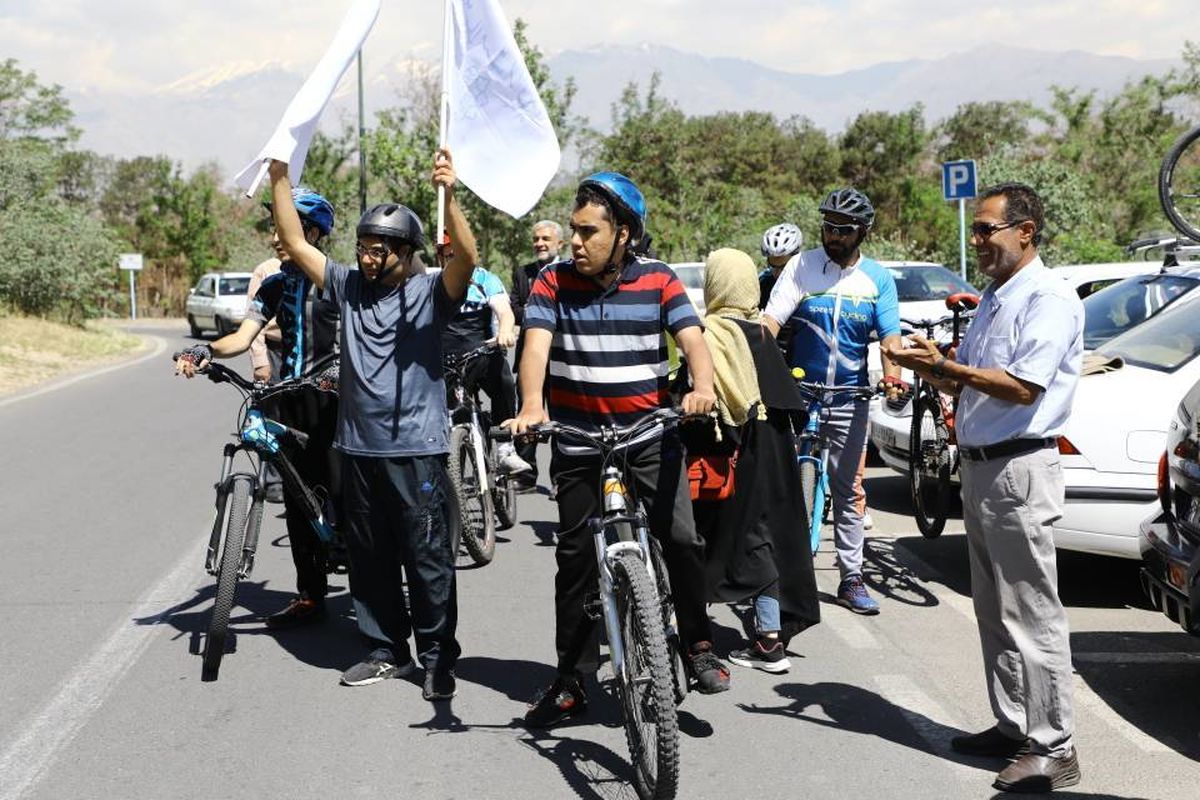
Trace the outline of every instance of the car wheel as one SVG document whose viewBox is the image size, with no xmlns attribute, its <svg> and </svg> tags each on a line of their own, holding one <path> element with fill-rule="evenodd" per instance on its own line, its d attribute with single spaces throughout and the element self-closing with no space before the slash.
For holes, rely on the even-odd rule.
<svg viewBox="0 0 1200 800">
<path fill-rule="evenodd" d="M 187 314 L 187 321 L 189 328 L 191 338 L 200 338 L 202 335 L 202 330 L 196 323 L 195 319 L 191 314 Z"/>
<path fill-rule="evenodd" d="M 224 337 L 229 331 L 229 325 L 223 318 L 216 314 L 214 317 L 217 337 Z"/>
</svg>

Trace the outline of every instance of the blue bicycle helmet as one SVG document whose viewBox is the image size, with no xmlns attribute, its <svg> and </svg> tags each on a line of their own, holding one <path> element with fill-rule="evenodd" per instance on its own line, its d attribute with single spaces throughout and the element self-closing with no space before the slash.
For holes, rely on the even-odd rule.
<svg viewBox="0 0 1200 800">
<path fill-rule="evenodd" d="M 581 181 L 580 187 L 589 186 L 599 191 L 607 197 L 613 205 L 618 215 L 617 221 L 630 227 L 630 243 L 633 244 L 639 241 L 645 233 L 646 205 L 643 194 L 629 178 L 617 172 L 606 171 L 592 174 Z"/>
<path fill-rule="evenodd" d="M 333 207 L 324 196 L 306 187 L 299 186 L 292 188 L 292 197 L 297 211 L 303 220 L 315 226 L 324 235 L 328 235 L 333 228 L 335 219 Z M 269 212 L 272 208 L 271 202 L 264 202 L 264 206 Z"/>
</svg>

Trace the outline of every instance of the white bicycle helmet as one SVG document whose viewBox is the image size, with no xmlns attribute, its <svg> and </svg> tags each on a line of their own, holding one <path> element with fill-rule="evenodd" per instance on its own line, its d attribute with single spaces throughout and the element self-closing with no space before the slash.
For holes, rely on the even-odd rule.
<svg viewBox="0 0 1200 800">
<path fill-rule="evenodd" d="M 761 246 L 761 253 L 767 257 L 778 257 L 794 255 L 801 249 L 803 238 L 802 233 L 798 226 L 791 223 L 782 223 L 769 228 L 763 235 Z"/>
</svg>

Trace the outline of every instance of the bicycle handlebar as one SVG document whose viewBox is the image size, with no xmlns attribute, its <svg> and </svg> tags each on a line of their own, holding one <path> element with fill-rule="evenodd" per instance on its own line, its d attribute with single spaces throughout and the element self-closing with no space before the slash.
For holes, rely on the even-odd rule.
<svg viewBox="0 0 1200 800">
<path fill-rule="evenodd" d="M 663 408 L 649 413 L 633 423 L 625 426 L 606 426 L 601 428 L 599 432 L 591 431 L 568 424 L 551 421 L 531 426 L 527 434 L 545 442 L 551 435 L 588 446 L 594 446 L 600 449 L 613 449 L 660 424 L 667 426 L 677 424 L 686 418 L 681 408 Z M 488 432 L 489 437 L 496 441 L 511 441 L 514 437 L 511 428 L 499 426 L 490 428 Z"/>
<path fill-rule="evenodd" d="M 813 382 L 797 381 L 797 385 L 803 392 L 824 397 L 828 397 L 843 394 L 853 394 L 855 398 L 868 400 L 881 393 L 873 387 L 864 387 L 856 385 L 829 385 Z"/>
<path fill-rule="evenodd" d="M 476 358 L 504 350 L 497 342 L 488 342 L 484 344 L 462 353 L 454 354 L 447 354 L 443 356 L 443 363 L 444 367 L 455 368 L 465 365 Z"/>
<path fill-rule="evenodd" d="M 330 353 L 316 361 L 304 375 L 284 380 L 268 386 L 247 379 L 238 372 L 215 361 L 211 361 L 202 369 L 196 370 L 201 374 L 206 374 L 211 382 L 218 383 L 229 382 L 246 392 L 256 396 L 260 399 L 290 390 L 310 381 L 312 377 L 320 372 L 339 357 L 337 353 Z"/>
</svg>

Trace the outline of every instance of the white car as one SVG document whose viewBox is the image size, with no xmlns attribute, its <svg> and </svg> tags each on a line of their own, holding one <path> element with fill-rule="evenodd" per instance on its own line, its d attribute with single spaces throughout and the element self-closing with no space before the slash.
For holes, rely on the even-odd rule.
<svg viewBox="0 0 1200 800">
<path fill-rule="evenodd" d="M 1051 272 L 1067 281 L 1075 290 L 1078 296 L 1083 299 L 1100 290 L 1129 277 L 1156 273 L 1162 268 L 1161 263 L 1153 261 L 1134 261 L 1132 262 L 1117 262 L 1067 265 L 1052 267 Z"/>
<path fill-rule="evenodd" d="M 1066 483 L 1066 502 L 1063 516 L 1054 526 L 1055 543 L 1060 548 L 1139 559 L 1139 525 L 1157 505 L 1156 488 L 1157 468 L 1165 447 L 1167 428 L 1180 401 L 1200 377 L 1200 326 L 1196 322 L 1196 308 L 1186 303 L 1175 305 L 1100 346 L 1097 354 L 1122 358 L 1123 366 L 1110 372 L 1086 375 L 1080 379 L 1071 416 L 1059 444 Z"/>
<path fill-rule="evenodd" d="M 186 313 L 190 332 L 193 337 L 199 337 L 207 330 L 214 330 L 220 337 L 239 327 L 245 316 L 247 301 L 247 293 L 252 274 L 248 272 L 205 273 L 190 291 L 186 306 Z"/>
<path fill-rule="evenodd" d="M 703 288 L 704 284 L 704 272 L 705 266 L 704 262 L 684 262 L 669 265 L 683 284 L 690 300 L 701 318 L 705 317 L 706 307 Z"/>
</svg>

